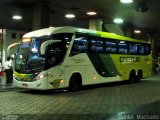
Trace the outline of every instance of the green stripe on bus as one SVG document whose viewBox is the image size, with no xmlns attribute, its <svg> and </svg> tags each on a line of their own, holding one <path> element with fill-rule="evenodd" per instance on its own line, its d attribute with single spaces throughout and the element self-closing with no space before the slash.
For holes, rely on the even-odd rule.
<svg viewBox="0 0 160 120">
<path fill-rule="evenodd" d="M 119 74 L 115 65 L 110 55 L 106 54 L 99 54 L 100 58 L 102 61 L 107 70 L 112 77 L 114 77 L 118 75 Z"/>
<path fill-rule="evenodd" d="M 102 36 L 100 34 L 90 33 L 89 32 L 89 36 L 100 37 Z"/>
<path fill-rule="evenodd" d="M 110 55 L 103 54 L 93 53 L 89 53 L 87 54 L 94 67 L 98 74 L 102 76 L 103 77 L 113 77 L 117 76 L 118 72 L 114 64 L 112 59 L 111 59 Z"/>
</svg>

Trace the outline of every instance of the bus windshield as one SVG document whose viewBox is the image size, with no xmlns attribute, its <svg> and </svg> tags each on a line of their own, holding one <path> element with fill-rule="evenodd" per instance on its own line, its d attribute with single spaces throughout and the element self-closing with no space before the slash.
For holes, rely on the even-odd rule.
<svg viewBox="0 0 160 120">
<path fill-rule="evenodd" d="M 15 60 L 15 71 L 18 72 L 25 73 L 23 74 L 30 73 L 35 73 L 40 72 L 51 67 L 56 65 L 62 62 L 69 44 L 71 40 L 73 34 L 69 33 L 61 33 L 59 34 L 54 34 L 47 36 L 36 37 L 28 38 L 23 38 L 20 45 L 19 44 L 19 48 L 18 48 Z M 47 46 L 45 52 L 46 50 L 45 55 L 41 55 L 40 50 L 42 44 L 46 41 L 48 41 L 49 40 L 55 40 L 55 42 L 52 43 Z M 57 39 L 61 41 L 56 42 Z"/>
</svg>

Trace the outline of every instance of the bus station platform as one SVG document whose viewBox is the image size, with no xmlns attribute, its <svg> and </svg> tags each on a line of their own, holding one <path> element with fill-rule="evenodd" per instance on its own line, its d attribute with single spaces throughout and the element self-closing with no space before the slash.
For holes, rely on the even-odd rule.
<svg viewBox="0 0 160 120">
<path fill-rule="evenodd" d="M 143 120 L 160 120 L 160 75 L 155 75 L 149 78 L 144 79 L 139 83 L 130 84 L 126 82 L 106 83 L 108 84 L 90 86 L 84 87 L 82 90 L 74 92 L 69 92 L 66 90 L 56 90 L 42 91 L 23 89 L 17 88 L 12 85 L 8 86 L 4 84 L 0 84 L 0 120 Z"/>
</svg>

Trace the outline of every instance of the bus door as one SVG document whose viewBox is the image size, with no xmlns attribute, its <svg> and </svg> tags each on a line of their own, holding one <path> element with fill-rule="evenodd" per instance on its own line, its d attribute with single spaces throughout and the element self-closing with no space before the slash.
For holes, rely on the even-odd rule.
<svg viewBox="0 0 160 120">
<path fill-rule="evenodd" d="M 63 66 L 61 66 L 61 62 L 63 61 L 65 53 L 65 49 L 62 42 L 60 41 L 62 40 L 53 40 L 53 42 L 48 44 L 45 48 L 46 48 L 45 53 L 45 68 L 48 72 L 49 73 L 48 78 L 49 89 L 50 88 L 52 84 L 52 87 L 57 88 L 62 87 L 64 82 L 63 77 L 64 79 L 63 70 Z M 62 86 L 61 84 L 62 82 Z"/>
</svg>

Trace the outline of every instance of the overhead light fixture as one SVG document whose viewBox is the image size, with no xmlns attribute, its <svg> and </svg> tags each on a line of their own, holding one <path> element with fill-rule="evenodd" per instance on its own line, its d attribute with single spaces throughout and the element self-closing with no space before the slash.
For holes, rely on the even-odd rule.
<svg viewBox="0 0 160 120">
<path fill-rule="evenodd" d="M 134 33 L 139 34 L 142 32 L 139 30 L 134 30 Z"/>
<path fill-rule="evenodd" d="M 15 15 L 11 17 L 14 18 L 12 19 L 18 20 L 22 19 L 22 16 L 18 15 Z"/>
<path fill-rule="evenodd" d="M 65 17 L 68 18 L 75 18 L 75 15 L 73 14 L 66 14 Z"/>
<path fill-rule="evenodd" d="M 119 18 L 115 18 L 113 21 L 115 22 L 113 23 L 119 24 L 123 23 L 123 19 Z"/>
<path fill-rule="evenodd" d="M 133 2 L 133 0 L 120 0 L 121 3 L 126 3 L 124 4 L 131 3 Z"/>
<path fill-rule="evenodd" d="M 92 11 L 88 12 L 85 14 L 92 16 L 98 14 L 96 12 Z"/>
</svg>

